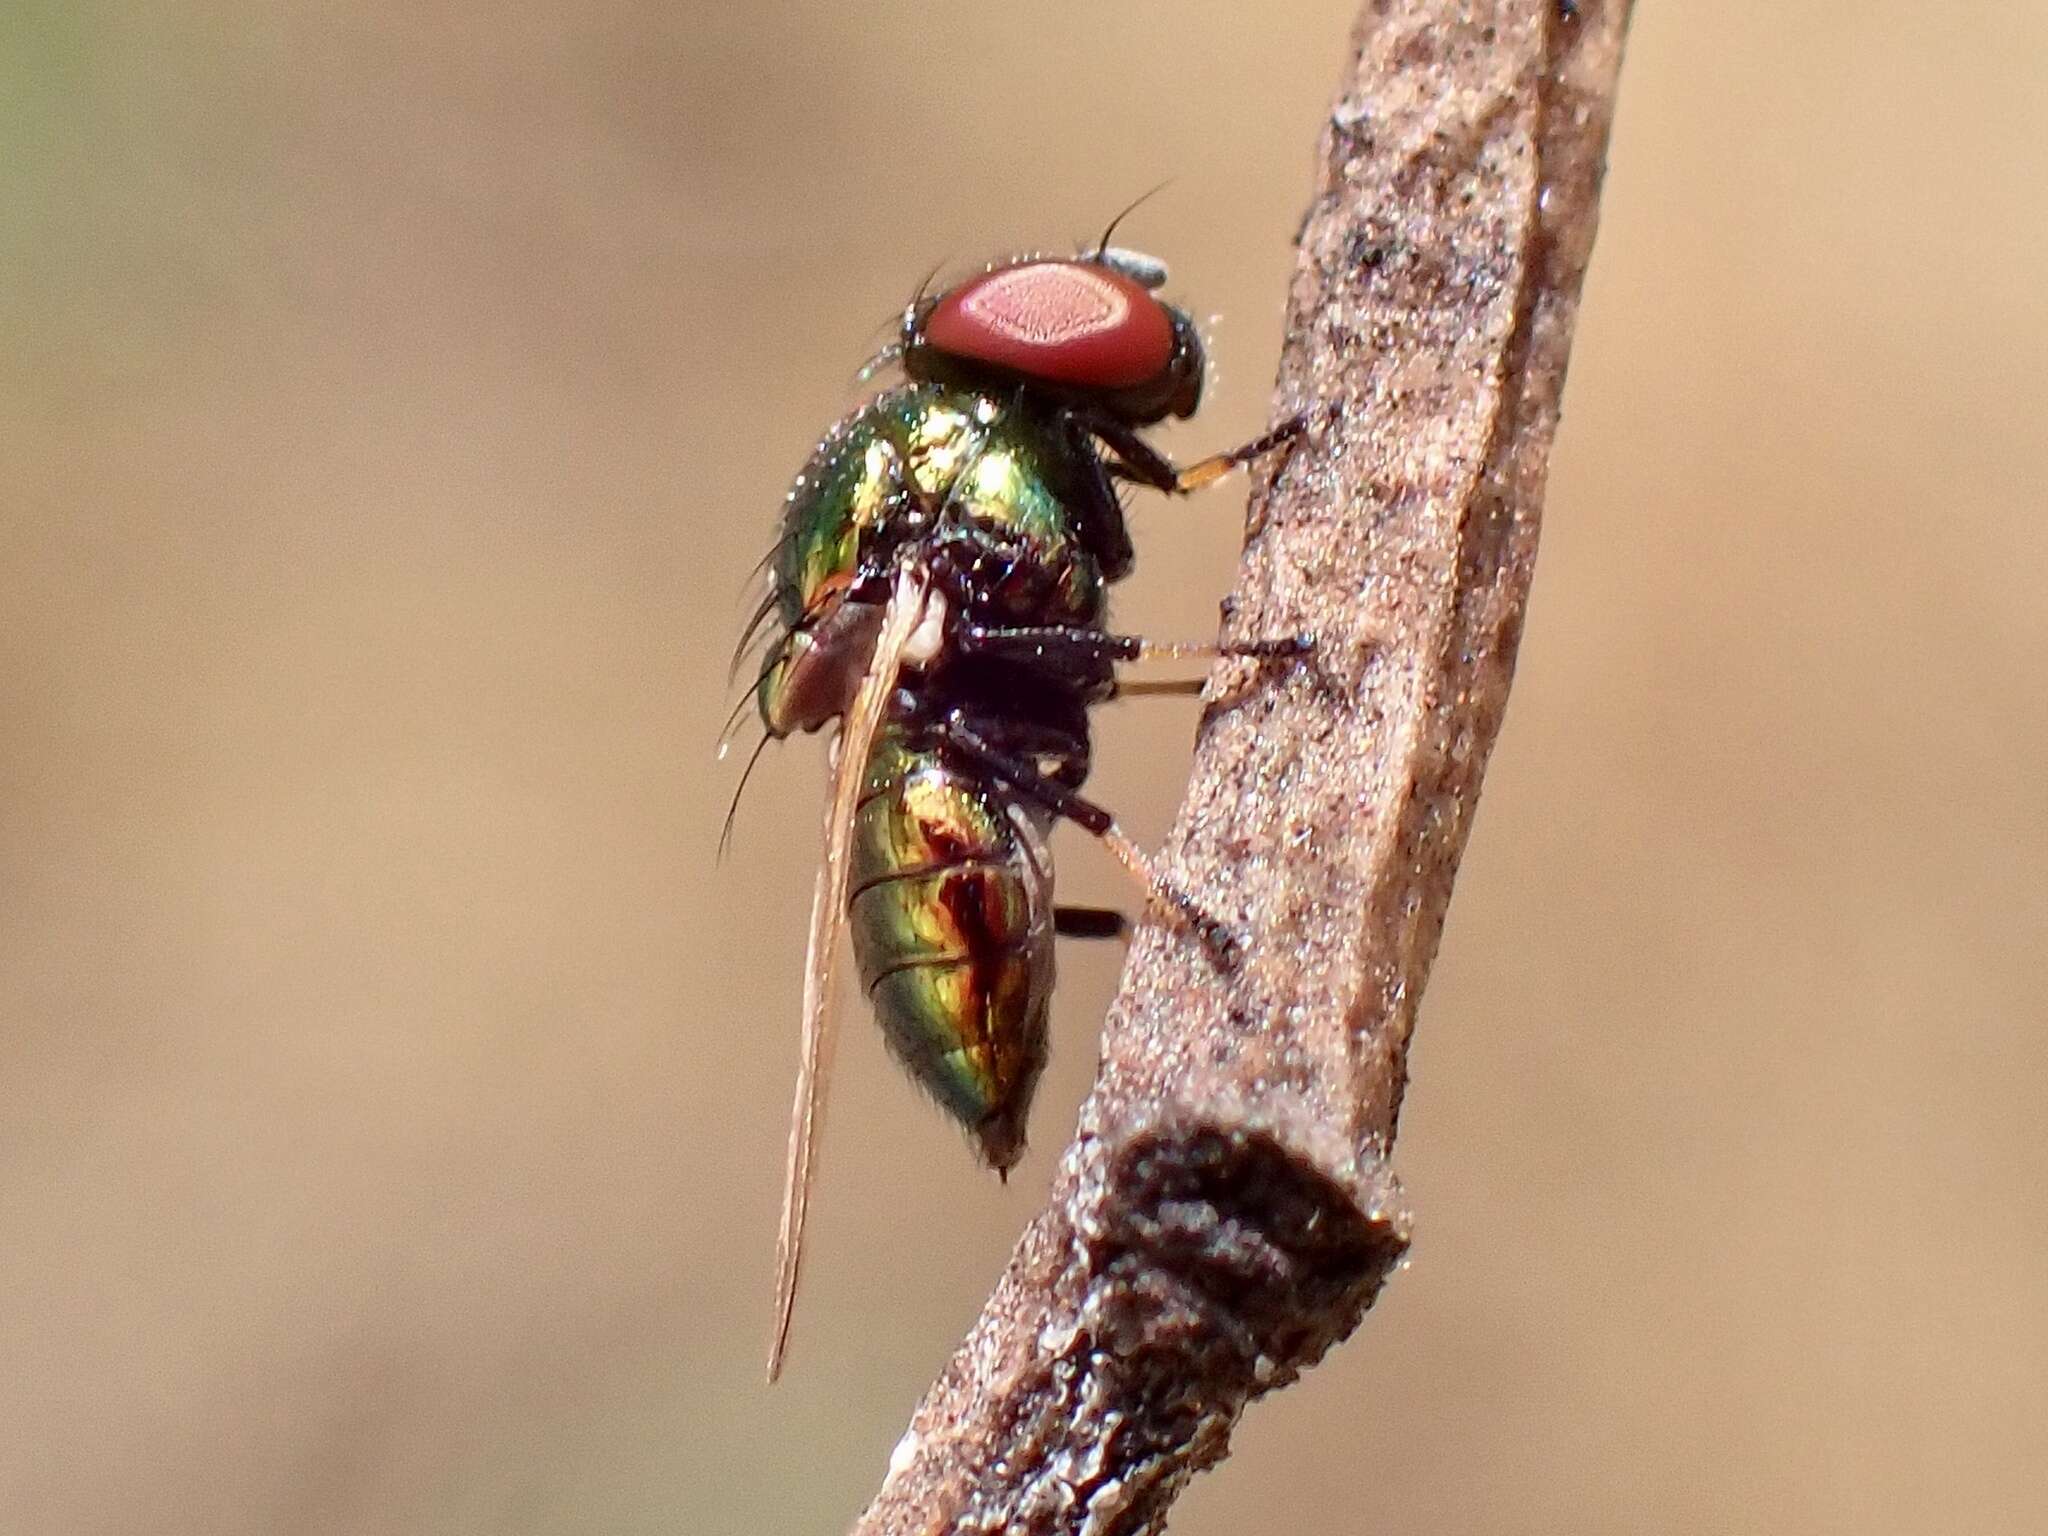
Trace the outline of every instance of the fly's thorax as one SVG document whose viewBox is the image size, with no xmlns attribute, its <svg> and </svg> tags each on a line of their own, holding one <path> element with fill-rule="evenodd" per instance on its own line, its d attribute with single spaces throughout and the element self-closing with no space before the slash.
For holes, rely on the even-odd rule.
<svg viewBox="0 0 2048 1536">
<path fill-rule="evenodd" d="M 977 410 L 988 419 L 941 492 L 945 514 L 936 519 L 932 536 L 959 577 L 965 606 L 982 617 L 1022 624 L 1090 624 L 1099 622 L 1104 609 L 1106 582 L 1093 538 L 1102 523 L 1103 477 L 1091 443 L 1060 416 L 1022 401 L 999 403 L 980 395 Z"/>
<path fill-rule="evenodd" d="M 1085 470 L 1100 470 L 1086 444 L 1053 416 L 1024 402 L 926 383 L 889 390 L 846 419 L 815 450 L 787 496 L 771 573 L 784 626 L 795 628 L 846 588 L 879 571 L 897 550 L 948 529 L 976 531 L 1027 559 L 1092 563 L 1076 510 Z"/>
<path fill-rule="evenodd" d="M 1129 557 L 1121 517 L 1089 438 L 1064 417 L 1026 400 L 925 382 L 889 390 L 843 421 L 817 448 L 789 492 L 770 571 L 782 631 L 758 684 L 759 710 L 772 733 L 815 728 L 844 708 L 873 648 L 873 617 L 841 610 L 882 596 L 887 567 L 908 546 L 945 571 L 965 615 L 1007 624 L 1097 625 L 1105 611 L 1105 554 L 1111 574 L 1120 574 Z"/>
</svg>

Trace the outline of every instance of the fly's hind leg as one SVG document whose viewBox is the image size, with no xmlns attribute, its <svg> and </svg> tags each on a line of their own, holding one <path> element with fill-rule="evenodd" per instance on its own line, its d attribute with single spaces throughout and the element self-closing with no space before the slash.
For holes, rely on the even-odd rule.
<svg viewBox="0 0 2048 1536">
<path fill-rule="evenodd" d="M 1228 928 L 1200 908 L 1191 896 L 1159 876 L 1142 850 L 1120 829 L 1112 813 L 1041 772 L 1035 765 L 989 744 L 956 713 L 943 718 L 938 727 L 943 742 L 1053 813 L 1072 821 L 1097 839 L 1142 888 L 1148 897 L 1194 931 L 1221 971 L 1236 969 L 1239 944 Z"/>
</svg>

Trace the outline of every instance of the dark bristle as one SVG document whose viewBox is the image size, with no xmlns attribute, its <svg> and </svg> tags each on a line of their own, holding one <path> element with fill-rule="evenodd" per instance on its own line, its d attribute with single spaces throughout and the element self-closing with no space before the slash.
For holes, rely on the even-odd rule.
<svg viewBox="0 0 2048 1536">
<path fill-rule="evenodd" d="M 723 863 L 729 854 L 738 810 L 746 786 L 768 743 L 776 738 L 765 732 L 750 755 L 735 791 L 724 820 L 717 851 L 717 861 Z"/>
<path fill-rule="evenodd" d="M 1158 183 L 1127 204 L 1109 223 L 1097 243 L 1095 250 L 1098 255 L 1108 249 L 1116 230 L 1127 216 L 1171 183 L 1171 178 Z"/>
<path fill-rule="evenodd" d="M 736 680 L 740 666 L 748 652 L 760 637 L 767 620 L 775 613 L 780 601 L 780 594 L 771 589 L 764 597 L 746 623 L 729 663 L 727 684 Z"/>
</svg>

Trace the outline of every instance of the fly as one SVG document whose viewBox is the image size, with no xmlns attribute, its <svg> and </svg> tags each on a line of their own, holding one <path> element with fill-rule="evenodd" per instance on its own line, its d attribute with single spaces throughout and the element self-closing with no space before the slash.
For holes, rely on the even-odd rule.
<svg viewBox="0 0 2048 1536">
<path fill-rule="evenodd" d="M 820 870 L 810 915 L 799 1070 L 779 1241 L 769 1379 L 777 1376 L 788 1337 L 832 1037 L 830 1000 L 840 928 L 850 928 L 857 970 L 892 1055 L 965 1130 L 984 1164 L 1003 1174 L 1022 1156 L 1028 1107 L 1045 1061 L 1056 935 L 1112 937 L 1127 927 L 1119 914 L 1055 906 L 1047 836 L 1055 820 L 1071 820 L 1098 838 L 1154 903 L 1227 957 L 1231 936 L 1160 880 L 1108 811 L 1078 793 L 1089 769 L 1088 708 L 1115 693 L 1117 665 L 1152 656 L 1293 656 L 1308 648 L 1306 637 L 1235 644 L 1155 644 L 1107 629 L 1106 590 L 1134 564 L 1118 483 L 1186 495 L 1296 435 L 1300 420 L 1183 470 L 1148 445 L 1141 429 L 1196 411 L 1204 382 L 1204 350 L 1190 315 L 1155 296 L 1167 273 L 1156 259 L 1107 245 L 1083 254 L 1007 261 L 905 308 L 898 338 L 867 372 L 896 363 L 905 377 L 841 420 L 819 445 L 789 490 L 769 568 L 771 594 L 758 619 L 773 632 L 753 696 L 770 738 L 838 724 Z"/>
</svg>

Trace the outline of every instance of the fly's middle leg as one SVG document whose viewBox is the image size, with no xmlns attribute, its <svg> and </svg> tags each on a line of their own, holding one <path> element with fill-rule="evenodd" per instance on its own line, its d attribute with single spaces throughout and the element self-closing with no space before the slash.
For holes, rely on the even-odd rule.
<svg viewBox="0 0 2048 1536">
<path fill-rule="evenodd" d="M 1242 657 L 1263 660 L 1289 659 L 1306 655 L 1315 649 L 1314 637 L 1307 634 L 1243 641 L 1152 641 L 1139 636 L 1113 634 L 1081 626 L 1038 626 L 998 627 L 970 623 L 962 626 L 955 637 L 959 652 L 1005 661 L 1033 663 L 1051 661 L 1084 667 L 1153 660 L 1212 659 L 1222 657 Z"/>
<path fill-rule="evenodd" d="M 1003 751 L 983 738 L 955 712 L 937 724 L 944 743 L 1054 813 L 1069 820 L 1094 835 L 1153 901 L 1194 931 L 1220 970 L 1236 969 L 1239 943 L 1226 926 L 1202 910 L 1192 897 L 1160 876 L 1142 850 L 1123 832 L 1110 811 L 1044 774 L 1034 764 Z"/>
</svg>

